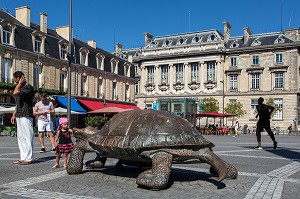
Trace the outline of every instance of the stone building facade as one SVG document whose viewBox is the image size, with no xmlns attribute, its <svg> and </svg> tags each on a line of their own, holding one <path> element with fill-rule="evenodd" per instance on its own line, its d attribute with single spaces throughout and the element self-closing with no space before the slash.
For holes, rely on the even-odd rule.
<svg viewBox="0 0 300 199">
<path fill-rule="evenodd" d="M 162 98 L 195 98 L 198 105 L 202 98 L 212 97 L 218 101 L 221 113 L 228 103 L 241 102 L 246 113 L 243 117 L 238 118 L 241 125 L 255 126 L 256 122 L 254 110 L 259 97 L 274 100 L 275 106 L 279 108 L 272 118 L 274 124 L 283 131 L 293 122 L 298 125 L 300 104 L 299 95 L 299 67 L 300 61 L 299 56 L 300 38 L 298 29 L 289 29 L 283 32 L 277 32 L 258 34 L 253 34 L 248 27 L 244 28 L 244 35 L 235 37 L 230 36 L 231 26 L 228 21 L 223 21 L 224 29 L 222 35 L 217 29 L 164 36 L 154 37 L 150 34 L 145 32 L 145 45 L 138 49 L 122 49 L 120 45 L 116 45 L 115 55 L 124 58 L 132 56 L 137 80 L 136 85 L 136 100 L 139 107 L 151 108 L 152 103 Z M 228 122 L 229 127 L 232 122 Z"/>
<path fill-rule="evenodd" d="M 0 64 L 1 68 L 0 72 L 1 78 L 0 99 L 0 103 L 6 105 L 15 103 L 14 99 L 11 94 L 12 89 L 8 89 L 9 83 L 13 83 L 13 73 L 18 70 L 23 71 L 26 77 L 27 81 L 37 89 L 42 89 L 63 95 L 67 93 L 68 85 L 68 59 L 67 59 L 69 36 L 69 26 L 58 27 L 54 30 L 47 28 L 47 14 L 43 13 L 40 14 L 40 24 L 31 23 L 30 18 L 30 8 L 27 6 L 16 8 L 16 14 L 15 16 L 0 10 Z M 133 65 L 128 61 L 107 52 L 96 46 L 96 41 L 91 40 L 86 43 L 77 39 L 73 39 L 72 51 L 74 56 L 71 65 L 71 95 L 75 98 L 99 102 L 108 102 L 135 106 L 134 101 L 135 96 L 134 89 L 135 82 Z M 86 108 L 94 109 L 95 107 L 91 106 Z"/>
</svg>

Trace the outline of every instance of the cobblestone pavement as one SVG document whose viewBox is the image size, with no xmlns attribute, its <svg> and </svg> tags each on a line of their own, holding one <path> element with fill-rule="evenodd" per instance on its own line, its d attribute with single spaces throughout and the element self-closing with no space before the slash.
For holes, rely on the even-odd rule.
<svg viewBox="0 0 300 199">
<path fill-rule="evenodd" d="M 125 167 L 125 170 L 121 171 L 115 169 L 116 159 L 109 159 L 105 168 L 92 170 L 85 168 L 83 174 L 73 175 L 68 175 L 64 169 L 60 168 L 53 170 L 51 168 L 54 163 L 55 158 L 54 154 L 49 152 L 43 153 L 39 153 L 39 143 L 37 138 L 34 139 L 35 149 L 35 163 L 28 165 L 15 165 L 11 163 L 19 158 L 19 152 L 16 137 L 0 136 L 0 198 L 10 199 L 17 198 L 37 198 L 90 199 L 94 198 L 107 199 L 125 199 L 154 198 L 165 199 L 174 198 L 178 199 L 187 198 L 226 198 L 230 199 L 271 198 L 300 198 L 300 136 L 294 136 L 280 135 L 276 136 L 278 143 L 278 149 L 273 151 L 271 141 L 268 136 L 262 136 L 263 150 L 256 150 L 252 148 L 256 145 L 256 139 L 255 135 L 241 135 L 235 138 L 228 136 L 204 136 L 209 140 L 213 142 L 216 146 L 213 150 L 220 157 L 226 161 L 236 166 L 239 171 L 238 179 L 234 180 L 225 180 L 221 182 L 217 182 L 217 177 L 208 173 L 209 165 L 205 164 L 191 164 L 173 165 L 169 186 L 164 190 L 158 191 L 154 191 L 138 188 L 136 184 L 136 178 L 141 171 L 134 167 Z M 95 154 L 90 153 L 85 156 L 85 161 L 90 160 L 95 158 Z M 49 139 L 46 139 L 48 150 L 50 149 Z"/>
</svg>

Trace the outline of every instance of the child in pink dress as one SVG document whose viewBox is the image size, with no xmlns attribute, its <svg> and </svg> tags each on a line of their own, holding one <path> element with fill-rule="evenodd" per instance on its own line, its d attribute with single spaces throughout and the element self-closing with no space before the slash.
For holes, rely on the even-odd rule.
<svg viewBox="0 0 300 199">
<path fill-rule="evenodd" d="M 55 169 L 59 167 L 60 156 L 63 155 L 64 159 L 64 165 L 63 163 L 64 168 L 66 168 L 67 162 L 67 157 L 68 155 L 72 150 L 74 146 L 74 144 L 71 139 L 71 135 L 69 135 L 73 132 L 72 130 L 68 128 L 68 119 L 66 118 L 60 118 L 59 121 L 59 126 L 57 130 L 56 138 L 55 139 L 55 143 L 59 142 L 58 143 L 56 149 L 56 162 L 54 166 L 51 168 Z"/>
</svg>

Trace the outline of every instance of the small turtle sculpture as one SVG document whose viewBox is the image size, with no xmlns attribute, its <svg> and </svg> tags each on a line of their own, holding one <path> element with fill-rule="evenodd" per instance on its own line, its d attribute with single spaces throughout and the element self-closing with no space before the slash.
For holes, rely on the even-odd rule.
<svg viewBox="0 0 300 199">
<path fill-rule="evenodd" d="M 155 190 L 164 189 L 168 182 L 171 170 L 172 163 L 185 163 L 196 160 L 199 162 L 211 164 L 211 172 L 215 172 L 218 176 L 218 180 L 221 181 L 226 178 L 237 178 L 238 172 L 236 168 L 220 159 L 211 149 L 215 145 L 207 140 L 187 121 L 181 117 L 172 115 L 166 112 L 151 110 L 134 110 L 132 111 L 127 111 L 116 114 L 113 118 L 104 125 L 101 130 L 89 127 L 81 130 L 83 134 L 88 134 L 87 139 L 77 143 L 70 155 L 66 170 L 68 174 L 78 174 L 82 172 L 83 168 L 83 159 L 86 152 L 94 152 L 104 158 L 101 160 L 104 166 L 106 158 L 114 158 L 126 161 L 152 163 L 152 168 L 141 173 L 137 176 L 136 183 L 141 187 L 146 187 Z"/>
</svg>

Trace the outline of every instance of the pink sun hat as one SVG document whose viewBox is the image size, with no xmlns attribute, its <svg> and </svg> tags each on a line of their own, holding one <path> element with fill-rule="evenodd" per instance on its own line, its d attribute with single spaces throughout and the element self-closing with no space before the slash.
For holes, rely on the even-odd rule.
<svg viewBox="0 0 300 199">
<path fill-rule="evenodd" d="M 63 124 L 67 124 L 68 122 L 68 118 L 64 117 L 63 117 L 59 119 L 59 125 Z"/>
</svg>

